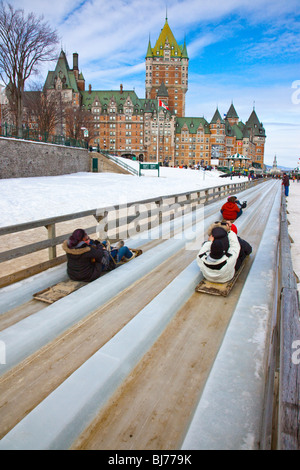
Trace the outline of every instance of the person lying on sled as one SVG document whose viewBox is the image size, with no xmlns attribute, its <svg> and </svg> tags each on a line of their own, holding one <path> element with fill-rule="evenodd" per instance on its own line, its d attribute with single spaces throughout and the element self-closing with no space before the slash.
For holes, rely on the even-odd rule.
<svg viewBox="0 0 300 470">
<path fill-rule="evenodd" d="M 134 256 L 131 250 L 125 245 L 124 246 L 124 241 L 119 241 L 115 247 L 110 246 L 110 243 L 107 241 L 102 241 L 101 243 L 104 248 L 109 252 L 111 256 L 115 261 L 117 263 L 121 262 L 122 261 L 127 261 L 131 259 Z M 98 244 L 100 243 L 96 240 L 97 241 L 92 241 L 93 244 Z"/>
<path fill-rule="evenodd" d="M 115 267 L 115 263 L 113 261 L 109 252 L 99 240 L 91 240 L 87 234 L 83 229 L 76 229 L 69 238 L 68 240 L 65 240 L 62 246 L 67 255 L 67 273 L 71 280 L 78 281 L 91 282 L 99 278 L 104 271 L 109 271 Z M 133 254 L 126 246 L 122 246 L 115 254 L 117 259 L 125 257 L 131 258 Z"/>
<path fill-rule="evenodd" d="M 240 267 L 244 258 L 251 253 L 252 249 L 250 245 L 246 242 L 249 246 L 249 250 L 242 249 L 240 241 L 235 233 L 231 231 L 228 225 L 212 227 L 212 229 L 208 241 L 204 242 L 197 256 L 197 263 L 205 279 L 212 282 L 223 283 L 230 281 L 234 277 L 235 273 Z"/>
<path fill-rule="evenodd" d="M 227 202 L 222 206 L 221 211 L 220 211 L 223 216 L 224 219 L 229 220 L 235 220 L 242 215 L 243 211 L 241 210 L 246 207 L 247 203 L 246 202 L 240 203 L 240 201 L 238 201 L 237 197 L 233 196 L 229 196 L 231 197 L 228 197 Z"/>
<path fill-rule="evenodd" d="M 235 271 L 237 271 L 240 267 L 246 257 L 250 255 L 252 252 L 252 248 L 250 244 L 245 240 L 238 236 L 238 231 L 236 225 L 232 223 L 232 221 L 223 219 L 222 221 L 217 221 L 210 225 L 209 229 L 208 230 L 208 236 L 212 235 L 212 230 L 217 227 L 221 227 L 229 233 L 230 231 L 234 232 L 237 236 L 240 246 L 240 251 L 235 267 Z"/>
</svg>

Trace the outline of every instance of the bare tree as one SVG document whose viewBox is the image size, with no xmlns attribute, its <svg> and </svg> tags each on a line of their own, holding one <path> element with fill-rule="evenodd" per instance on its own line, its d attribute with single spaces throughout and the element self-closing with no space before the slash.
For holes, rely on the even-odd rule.
<svg viewBox="0 0 300 470">
<path fill-rule="evenodd" d="M 58 40 L 57 32 L 51 29 L 47 22 L 43 22 L 43 16 L 36 18 L 32 12 L 26 18 L 23 10 L 19 9 L 15 10 L 10 4 L 6 5 L 1 0 L 0 5 L 0 76 L 3 81 L 8 87 L 8 97 L 16 114 L 16 124 L 18 128 L 18 133 L 21 138 L 22 134 L 23 103 L 25 83 L 31 74 L 37 73 L 39 65 L 43 62 L 53 60 L 57 58 L 55 53 Z"/>
<path fill-rule="evenodd" d="M 65 114 L 66 132 L 67 136 L 78 140 L 82 139 L 84 134 L 83 130 L 86 129 L 88 130 L 88 138 L 84 138 L 88 143 L 92 136 L 91 136 L 93 128 L 93 118 L 90 112 L 86 110 L 79 108 L 75 109 L 71 106 L 66 109 Z"/>
<path fill-rule="evenodd" d="M 26 91 L 24 94 L 24 119 L 29 124 L 34 124 L 39 133 L 43 135 L 47 134 L 48 135 L 55 133 L 56 126 L 60 123 L 61 117 L 61 112 L 57 106 L 58 94 L 57 90 L 52 90 L 49 92 L 45 91 L 41 91 L 40 87 L 36 86 L 30 91 Z"/>
</svg>

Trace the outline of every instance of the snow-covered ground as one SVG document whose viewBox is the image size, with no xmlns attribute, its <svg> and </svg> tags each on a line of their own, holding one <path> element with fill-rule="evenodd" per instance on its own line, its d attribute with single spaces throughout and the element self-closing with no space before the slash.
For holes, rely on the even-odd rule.
<svg viewBox="0 0 300 470">
<path fill-rule="evenodd" d="M 143 177 L 109 173 L 78 173 L 59 176 L 11 179 L 0 180 L 0 226 L 5 226 L 87 210 L 146 199 L 169 194 L 173 194 L 195 190 L 202 188 L 217 186 L 231 182 L 238 182 L 245 181 L 245 177 L 223 178 L 218 177 L 222 173 L 215 171 L 200 171 L 196 170 L 161 167 L 160 172 L 160 177 L 157 177 L 157 170 L 145 170 Z M 137 163 L 126 159 L 126 163 L 136 167 Z"/>
</svg>

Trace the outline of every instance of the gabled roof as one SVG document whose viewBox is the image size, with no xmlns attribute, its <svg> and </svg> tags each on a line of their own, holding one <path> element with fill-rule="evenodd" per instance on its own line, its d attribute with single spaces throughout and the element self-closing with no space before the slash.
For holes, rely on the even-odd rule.
<svg viewBox="0 0 300 470">
<path fill-rule="evenodd" d="M 242 127 L 236 124 L 235 123 L 232 127 L 231 125 L 233 133 L 235 136 L 237 140 L 242 140 L 244 136 L 243 135 L 243 129 L 240 128 Z"/>
<path fill-rule="evenodd" d="M 127 105 L 128 97 L 135 109 L 143 109 L 145 104 L 145 100 L 140 100 L 136 95 L 135 91 L 131 90 L 104 90 L 92 90 L 91 92 L 87 91 L 81 91 L 82 99 L 82 104 L 86 109 L 90 109 L 94 104 L 95 99 L 100 102 L 102 108 L 104 109 L 110 105 L 112 98 L 115 102 L 117 107 L 122 107 Z"/>
<path fill-rule="evenodd" d="M 48 73 L 44 87 L 44 89 L 50 89 L 55 87 L 55 82 L 58 77 L 62 80 L 64 90 L 65 89 L 71 89 L 76 92 L 78 92 L 77 82 L 73 71 L 69 67 L 67 59 L 64 51 L 62 50 L 58 59 L 55 70 Z"/>
<path fill-rule="evenodd" d="M 236 124 L 230 125 L 228 121 L 226 119 L 225 124 L 225 133 L 227 137 L 236 137 L 237 140 L 243 140 L 243 138 L 249 138 L 249 132 L 245 124 L 241 121 L 240 121 Z"/>
<path fill-rule="evenodd" d="M 163 80 L 158 90 L 157 95 L 159 97 L 168 97 L 168 91 L 164 82 Z"/>
<path fill-rule="evenodd" d="M 199 127 L 203 127 L 205 135 L 206 134 L 210 134 L 210 131 L 209 124 L 204 117 L 180 117 L 176 118 L 176 133 L 181 133 L 182 128 L 186 125 L 190 134 L 196 134 Z"/>
<path fill-rule="evenodd" d="M 143 106 L 145 114 L 146 113 L 152 113 L 157 110 L 157 100 L 151 99 L 140 99 L 141 102 Z"/>
</svg>

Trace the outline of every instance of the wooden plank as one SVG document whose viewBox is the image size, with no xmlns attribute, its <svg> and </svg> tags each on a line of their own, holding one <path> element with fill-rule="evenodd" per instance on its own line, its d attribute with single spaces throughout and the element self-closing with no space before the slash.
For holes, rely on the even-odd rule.
<svg viewBox="0 0 300 470">
<path fill-rule="evenodd" d="M 281 301 L 281 347 L 280 370 L 279 407 L 279 448 L 282 450 L 300 450 L 300 365 L 299 361 L 300 357 L 300 345 L 299 346 L 300 338 L 299 307 L 297 290 L 284 288 L 282 292 Z"/>
<path fill-rule="evenodd" d="M 79 281 L 74 281 L 68 278 L 68 280 L 57 283 L 42 290 L 34 294 L 33 293 L 33 298 L 46 303 L 51 304 L 63 298 L 79 289 L 85 285 L 87 285 L 87 282 Z M 116 263 L 116 267 L 117 266 L 124 264 L 141 255 L 143 250 L 137 249 L 130 249 L 133 253 L 133 258 Z M 101 275 L 105 275 L 106 273 L 104 270 Z"/>
<path fill-rule="evenodd" d="M 246 261 L 245 259 L 240 268 L 236 273 L 233 278 L 229 281 L 224 283 L 219 283 L 208 281 L 207 279 L 203 279 L 195 288 L 195 292 L 227 297 L 231 291 L 237 280 L 245 265 Z"/>
<path fill-rule="evenodd" d="M 86 282 L 67 280 L 56 284 L 34 294 L 33 297 L 35 299 L 46 303 L 51 304 L 55 302 L 77 290 L 87 284 Z"/>
<path fill-rule="evenodd" d="M 55 224 L 51 224 L 46 226 L 48 233 L 48 239 L 51 240 L 55 239 L 56 237 L 56 228 Z M 54 246 L 50 246 L 48 250 L 49 252 L 49 258 L 50 260 L 56 258 L 57 253 L 56 252 L 56 245 Z"/>
<path fill-rule="evenodd" d="M 25 279 L 30 277 L 52 267 L 54 267 L 63 263 L 66 262 L 66 255 L 62 255 L 52 260 L 46 261 L 30 267 L 18 271 L 12 274 L 7 275 L 0 278 L 0 288 L 7 286 Z"/>
<path fill-rule="evenodd" d="M 281 320 L 280 370 L 279 387 L 279 406 L 278 429 L 278 447 L 282 450 L 300 450 L 300 333 L 299 300 L 296 279 L 294 275 L 289 240 L 285 197 L 282 195 L 281 230 L 281 302 L 280 306 Z"/>
<path fill-rule="evenodd" d="M 61 235 L 52 239 L 48 239 L 16 248 L 0 253 L 0 262 L 8 261 L 28 254 L 34 253 L 41 250 L 56 246 L 63 243 L 72 233 L 67 234 Z M 96 232 L 97 226 L 93 226 L 85 229 L 85 230 L 88 235 Z"/>
<path fill-rule="evenodd" d="M 58 223 L 85 217 L 92 215 L 95 215 L 98 210 L 94 209 L 92 210 L 85 211 L 74 213 L 68 214 L 61 216 L 53 217 L 45 219 L 41 219 L 34 221 L 13 225 L 4 227 L 0 227 L 0 236 L 3 235 L 20 232 L 31 229 L 49 225 L 54 223 Z"/>
</svg>

